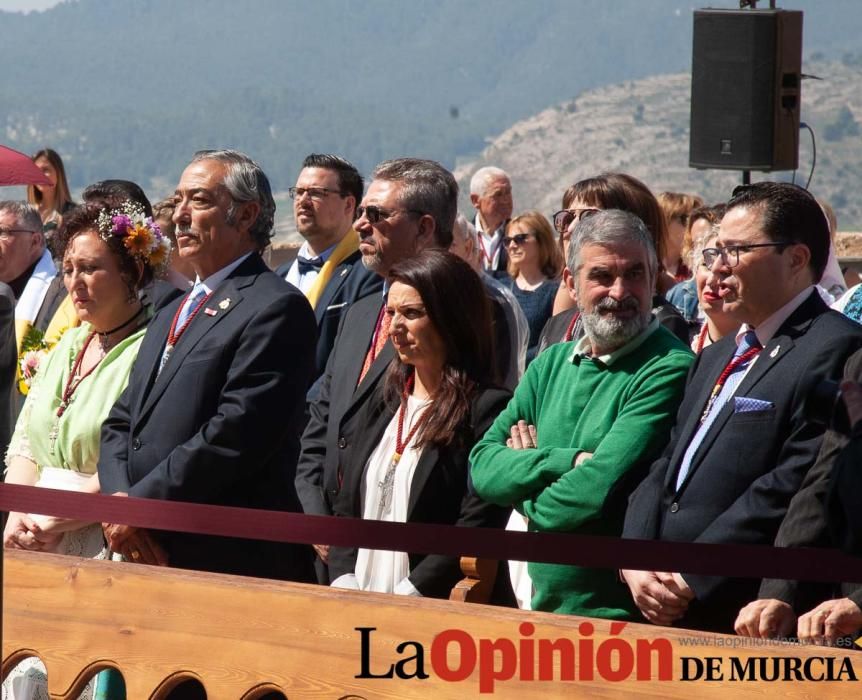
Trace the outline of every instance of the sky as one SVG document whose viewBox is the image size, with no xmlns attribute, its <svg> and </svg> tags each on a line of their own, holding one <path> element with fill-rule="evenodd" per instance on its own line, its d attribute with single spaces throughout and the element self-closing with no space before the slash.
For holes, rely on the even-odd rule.
<svg viewBox="0 0 862 700">
<path fill-rule="evenodd" d="M 60 0 L 0 0 L 0 10 L 7 11 L 21 11 L 44 10 L 59 4 Z"/>
</svg>

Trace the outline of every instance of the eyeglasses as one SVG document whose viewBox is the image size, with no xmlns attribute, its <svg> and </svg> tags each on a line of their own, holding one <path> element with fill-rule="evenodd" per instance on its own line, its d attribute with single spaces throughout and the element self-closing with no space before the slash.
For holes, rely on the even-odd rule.
<svg viewBox="0 0 862 700">
<path fill-rule="evenodd" d="M 7 242 L 14 238 L 13 234 L 20 233 L 35 233 L 35 231 L 24 229 L 20 229 L 0 228 L 0 240 Z"/>
<path fill-rule="evenodd" d="M 502 242 L 503 246 L 507 248 L 513 243 L 514 243 L 520 246 L 524 245 L 534 234 L 530 233 L 521 233 L 511 236 L 507 236 L 503 237 Z"/>
<path fill-rule="evenodd" d="M 421 211 L 412 209 L 396 209 L 388 211 L 374 205 L 369 205 L 365 207 L 361 206 L 356 209 L 356 216 L 355 220 L 358 220 L 365 216 L 369 223 L 374 224 L 379 223 L 382 219 L 387 219 L 401 211 L 421 215 L 426 213 Z"/>
<path fill-rule="evenodd" d="M 554 226 L 556 231 L 561 234 L 565 233 L 573 221 L 578 221 L 591 216 L 601 211 L 596 208 L 577 208 L 575 209 L 563 209 L 555 213 L 553 217 Z"/>
<path fill-rule="evenodd" d="M 340 191 L 327 188 L 317 187 L 302 188 L 292 187 L 288 191 L 290 198 L 295 200 L 301 198 L 307 194 L 312 200 L 319 201 L 323 199 L 328 193 L 336 194 L 343 196 Z"/>
<path fill-rule="evenodd" d="M 736 267 L 739 263 L 739 254 L 748 252 L 756 248 L 773 247 L 786 247 L 794 244 L 791 242 L 774 242 L 772 243 L 751 244 L 743 245 L 731 245 L 720 248 L 705 248 L 702 252 L 704 265 L 708 268 L 712 267 L 716 261 L 720 258 L 725 265 L 730 268 Z"/>
</svg>

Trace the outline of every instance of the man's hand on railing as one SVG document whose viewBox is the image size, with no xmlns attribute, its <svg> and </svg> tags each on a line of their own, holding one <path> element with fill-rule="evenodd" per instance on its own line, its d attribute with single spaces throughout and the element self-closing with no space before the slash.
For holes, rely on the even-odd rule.
<svg viewBox="0 0 862 700">
<path fill-rule="evenodd" d="M 786 602 L 776 599 L 758 599 L 748 604 L 741 609 L 734 624 L 737 635 L 757 638 L 789 637 L 793 632 L 796 621 L 796 615 L 792 607 Z"/>
<path fill-rule="evenodd" d="M 684 615 L 694 594 L 679 574 L 664 572 L 624 570 L 620 573 L 630 588 L 634 602 L 645 618 L 654 624 L 669 626 Z"/>
<path fill-rule="evenodd" d="M 322 545 L 315 544 L 313 547 L 318 556 L 324 564 L 328 564 L 329 545 Z"/>
<path fill-rule="evenodd" d="M 119 524 L 103 523 L 103 531 L 110 550 L 119 553 L 129 562 L 161 566 L 167 566 L 168 562 L 167 554 L 158 542 L 151 536 L 147 530 L 126 525 Z M 127 497 L 128 493 L 118 492 L 113 496 Z"/>
</svg>

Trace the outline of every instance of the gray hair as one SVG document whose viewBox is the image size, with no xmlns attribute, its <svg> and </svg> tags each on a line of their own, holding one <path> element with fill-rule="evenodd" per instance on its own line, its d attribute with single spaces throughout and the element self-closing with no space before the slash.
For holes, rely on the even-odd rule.
<svg viewBox="0 0 862 700">
<path fill-rule="evenodd" d="M 7 212 L 15 216 L 17 226 L 37 233 L 42 231 L 42 221 L 38 209 L 34 206 L 24 201 L 5 200 L 0 202 L 0 211 Z"/>
<path fill-rule="evenodd" d="M 372 174 L 373 179 L 400 183 L 402 187 L 398 204 L 405 209 L 412 209 L 429 215 L 435 220 L 435 241 L 440 248 L 448 249 L 452 240 L 452 232 L 457 212 L 458 185 L 453 175 L 436 161 L 413 158 L 401 158 L 385 161 L 376 166 Z"/>
<path fill-rule="evenodd" d="M 485 196 L 487 190 L 491 182 L 496 179 L 503 178 L 510 180 L 508 173 L 498 167 L 492 166 L 486 166 L 476 171 L 473 175 L 470 182 L 470 193 L 481 197 Z"/>
<path fill-rule="evenodd" d="M 456 218 L 455 225 L 452 232 L 458 231 L 460 236 L 466 241 L 468 240 L 472 241 L 473 249 L 476 250 L 478 246 L 478 233 L 475 227 L 464 215 L 459 213 Z"/>
<path fill-rule="evenodd" d="M 193 163 L 204 160 L 215 160 L 228 165 L 224 180 L 224 184 L 233 200 L 227 214 L 228 221 L 232 223 L 235 215 L 235 203 L 256 202 L 260 205 L 260 211 L 256 220 L 251 227 L 249 233 L 258 245 L 258 249 L 262 250 L 268 245 L 273 234 L 274 218 L 276 207 L 269 180 L 258 164 L 246 155 L 236 150 L 224 149 L 220 150 L 203 150 L 196 153 L 191 162 Z"/>
<path fill-rule="evenodd" d="M 647 255 L 650 278 L 654 284 L 657 276 L 658 262 L 652 235 L 640 218 L 628 212 L 614 209 L 600 211 L 579 221 L 573 231 L 568 253 L 567 267 L 572 275 L 577 276 L 582 265 L 581 254 L 584 247 L 592 245 L 612 246 L 616 244 L 636 243 L 643 248 Z"/>
</svg>

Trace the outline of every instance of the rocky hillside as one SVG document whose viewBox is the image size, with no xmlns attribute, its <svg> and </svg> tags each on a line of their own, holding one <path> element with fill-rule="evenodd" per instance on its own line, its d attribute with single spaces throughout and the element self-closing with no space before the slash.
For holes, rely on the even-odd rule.
<svg viewBox="0 0 862 700">
<path fill-rule="evenodd" d="M 741 182 L 741 173 L 733 171 L 701 171 L 688 168 L 690 75 L 679 74 L 653 77 L 587 91 L 572 100 L 554 106 L 517 123 L 492 140 L 477 160 L 459 163 L 455 171 L 463 190 L 462 211 L 470 210 L 467 195 L 470 175 L 483 165 L 494 164 L 512 173 L 516 211 L 535 207 L 549 214 L 560 207 L 561 195 L 571 183 L 604 171 L 621 170 L 643 179 L 656 193 L 665 190 L 695 192 L 711 202 L 726 199 L 733 187 Z M 803 81 L 802 121 L 810 125 L 816 134 L 817 162 L 809 190 L 834 204 L 841 230 L 862 230 L 862 68 L 862 58 L 847 55 L 842 61 L 823 61 L 814 56 L 804 64 L 804 73 L 822 77 Z M 805 184 L 812 164 L 811 136 L 804 128 L 800 132 L 800 167 L 795 182 Z M 791 180 L 793 172 L 752 173 L 752 180 L 771 179 Z"/>
</svg>

